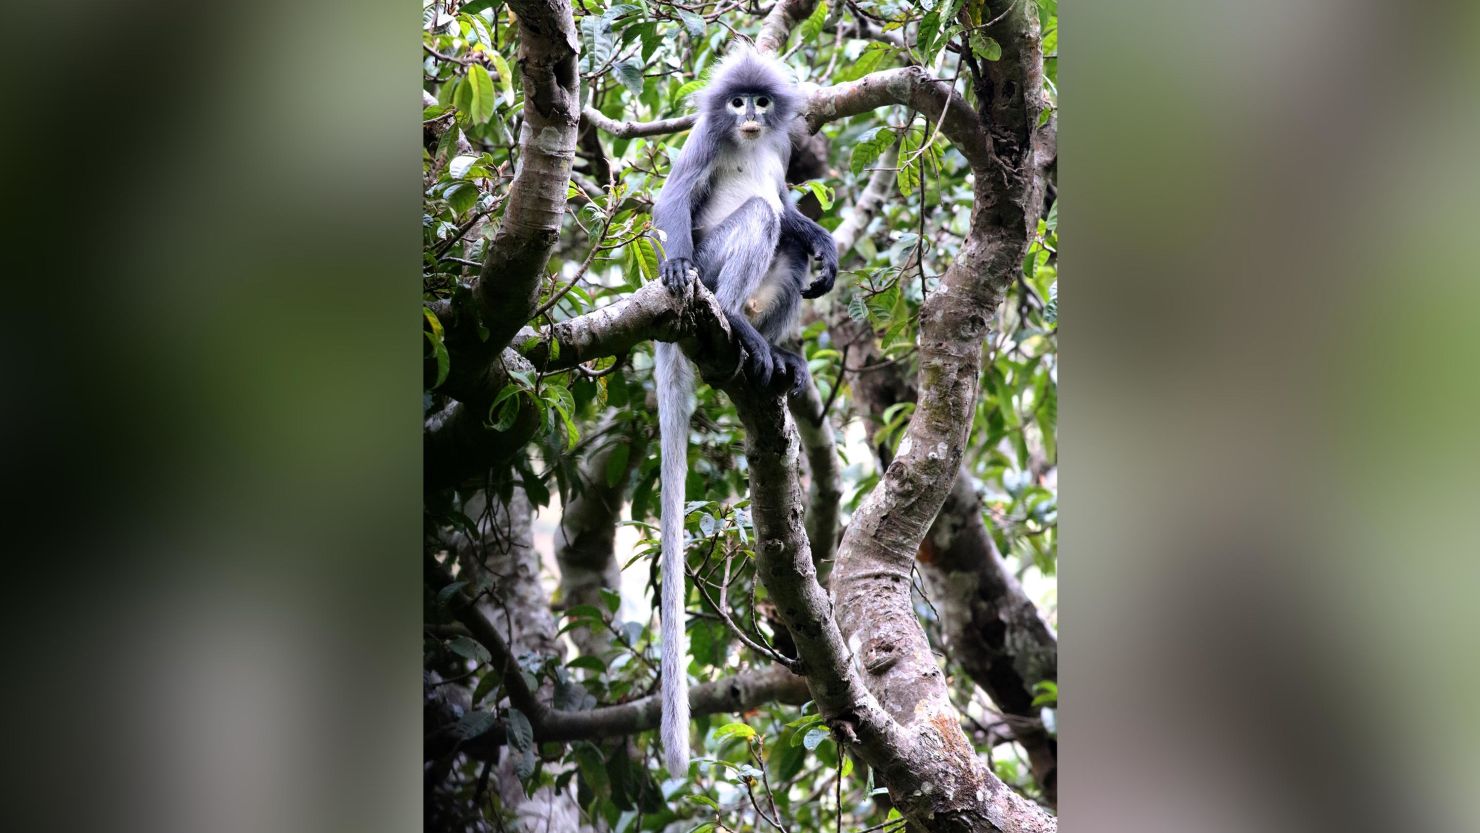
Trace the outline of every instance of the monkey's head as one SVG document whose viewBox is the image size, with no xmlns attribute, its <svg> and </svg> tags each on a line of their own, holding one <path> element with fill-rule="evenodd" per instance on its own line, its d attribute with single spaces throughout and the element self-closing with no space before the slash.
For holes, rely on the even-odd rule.
<svg viewBox="0 0 1480 833">
<path fill-rule="evenodd" d="M 762 55 L 749 47 L 735 49 L 718 65 L 701 99 L 701 106 L 710 123 L 727 139 L 740 143 L 753 142 L 767 135 L 785 135 L 788 126 L 801 107 L 801 96 L 786 66 L 773 57 Z"/>
</svg>

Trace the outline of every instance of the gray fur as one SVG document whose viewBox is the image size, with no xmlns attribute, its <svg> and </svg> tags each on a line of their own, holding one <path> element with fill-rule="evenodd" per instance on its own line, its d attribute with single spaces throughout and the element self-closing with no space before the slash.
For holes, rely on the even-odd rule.
<svg viewBox="0 0 1480 833">
<path fill-rule="evenodd" d="M 662 577 L 660 605 L 662 704 L 660 732 L 665 763 L 671 775 L 680 777 L 687 772 L 689 707 L 687 695 L 687 642 L 685 624 L 686 575 L 683 542 L 684 484 L 687 474 L 687 453 L 689 424 L 693 409 L 693 371 L 676 344 L 663 342 L 655 345 L 655 368 L 660 426 L 661 480 L 660 573 Z"/>
<path fill-rule="evenodd" d="M 802 297 L 815 297 L 831 287 L 836 270 L 836 251 L 830 235 L 790 204 L 784 179 L 791 148 L 790 131 L 804 102 L 785 66 L 746 47 L 726 57 L 699 98 L 700 116 L 653 207 L 653 221 L 661 236 L 660 278 L 673 293 L 681 291 L 694 270 L 715 296 L 745 350 L 747 377 L 756 384 L 769 387 L 775 374 L 798 392 L 806 379 L 806 363 L 800 356 L 774 346 L 794 329 Z M 689 424 L 693 409 L 693 372 L 675 344 L 659 343 L 654 354 L 661 444 L 661 549 L 662 711 L 660 731 L 665 764 L 671 776 L 682 776 L 687 770 L 689 749 L 685 605 L 687 597 L 683 529 Z M 804 290 L 803 285 L 812 256 L 823 261 L 824 276 Z"/>
</svg>

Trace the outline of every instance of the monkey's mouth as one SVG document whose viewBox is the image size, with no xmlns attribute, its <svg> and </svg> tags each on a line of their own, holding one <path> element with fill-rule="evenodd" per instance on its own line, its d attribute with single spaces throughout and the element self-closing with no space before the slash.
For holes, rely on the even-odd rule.
<svg viewBox="0 0 1480 833">
<path fill-rule="evenodd" d="M 762 130 L 761 124 L 754 121 L 748 121 L 741 124 L 739 128 L 740 134 L 746 138 L 755 138 L 759 136 Z"/>
</svg>

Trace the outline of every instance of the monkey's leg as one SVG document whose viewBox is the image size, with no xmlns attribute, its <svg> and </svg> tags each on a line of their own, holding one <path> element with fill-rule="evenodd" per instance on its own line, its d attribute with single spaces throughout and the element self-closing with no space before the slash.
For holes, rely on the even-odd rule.
<svg viewBox="0 0 1480 833">
<path fill-rule="evenodd" d="M 773 259 L 779 233 L 779 219 L 769 203 L 759 197 L 752 197 L 705 235 L 695 256 L 703 281 L 714 293 L 746 351 L 746 375 L 756 384 L 767 388 L 771 385 L 775 361 L 770 343 L 744 315 L 744 305 L 765 277 Z"/>
<path fill-rule="evenodd" d="M 799 394 L 805 386 L 809 375 L 804 357 L 777 346 L 794 332 L 800 312 L 801 287 L 808 268 L 808 256 L 806 251 L 787 239 L 783 234 L 772 264 L 760 286 L 747 303 L 747 313 L 759 332 L 772 346 L 772 358 L 774 367 L 773 388 L 794 395 Z"/>
</svg>

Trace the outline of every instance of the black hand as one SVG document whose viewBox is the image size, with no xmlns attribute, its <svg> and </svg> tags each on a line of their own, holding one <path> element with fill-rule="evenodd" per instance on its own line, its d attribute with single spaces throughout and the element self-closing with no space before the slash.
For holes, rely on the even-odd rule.
<svg viewBox="0 0 1480 833">
<path fill-rule="evenodd" d="M 660 267 L 660 279 L 672 294 L 679 294 L 689 282 L 690 278 L 689 271 L 695 268 L 689 259 L 680 257 L 666 260 Z"/>
<path fill-rule="evenodd" d="M 838 269 L 837 255 L 835 249 L 827 248 L 815 255 L 822 261 L 822 275 L 801 292 L 803 298 L 810 299 L 818 298 L 830 291 L 834 285 Z"/>
</svg>

